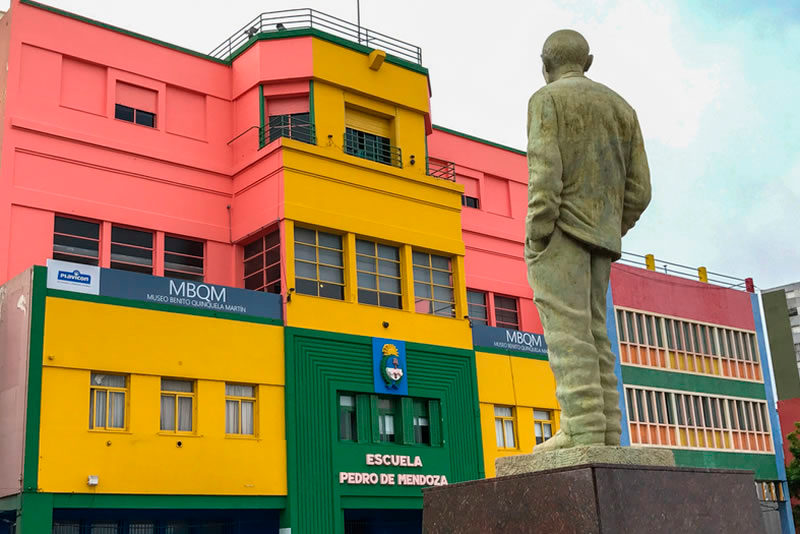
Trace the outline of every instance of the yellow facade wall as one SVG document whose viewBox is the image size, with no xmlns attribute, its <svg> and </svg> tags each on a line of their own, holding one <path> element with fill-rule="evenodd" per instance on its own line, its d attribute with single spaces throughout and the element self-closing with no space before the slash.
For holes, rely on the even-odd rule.
<svg viewBox="0 0 800 534">
<path fill-rule="evenodd" d="M 495 477 L 495 461 L 498 457 L 532 452 L 535 443 L 534 422 L 533 409 L 549 410 L 553 412 L 553 433 L 558 429 L 559 407 L 555 397 L 555 380 L 547 361 L 499 354 L 476 352 L 476 359 L 481 425 L 486 477 Z M 515 449 L 498 449 L 496 438 L 494 407 L 498 405 L 512 407 L 514 411 Z"/>
<path fill-rule="evenodd" d="M 39 490 L 51 492 L 163 494 L 286 495 L 286 453 L 284 395 L 283 331 L 282 327 L 70 300 L 47 298 L 44 343 L 39 475 Z M 93 370 L 128 375 L 125 431 L 97 431 L 89 429 L 90 375 Z M 194 431 L 192 435 L 160 432 L 160 379 L 164 377 L 196 380 Z M 225 435 L 225 382 L 256 384 L 256 437 L 237 437 Z M 89 474 L 99 476 L 99 485 L 93 488 L 86 485 Z"/>
</svg>

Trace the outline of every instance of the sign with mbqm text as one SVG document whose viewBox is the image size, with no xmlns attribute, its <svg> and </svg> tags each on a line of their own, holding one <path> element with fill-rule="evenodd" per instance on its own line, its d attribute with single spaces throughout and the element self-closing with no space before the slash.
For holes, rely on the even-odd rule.
<svg viewBox="0 0 800 534">
<path fill-rule="evenodd" d="M 281 320 L 282 315 L 282 305 L 280 295 L 186 280 L 162 277 L 53 260 L 48 260 L 48 288 L 146 302 L 162 304 Z"/>
<path fill-rule="evenodd" d="M 473 325 L 473 343 L 477 350 L 481 347 L 496 349 L 510 350 L 545 356 L 547 355 L 547 347 L 543 334 L 536 334 L 517 330 L 479 325 Z"/>
<path fill-rule="evenodd" d="M 125 299 L 179 306 L 222 312 L 276 319 L 281 319 L 281 299 L 279 295 L 191 281 L 147 275 L 111 269 L 102 269 L 100 280 L 100 295 Z"/>
</svg>

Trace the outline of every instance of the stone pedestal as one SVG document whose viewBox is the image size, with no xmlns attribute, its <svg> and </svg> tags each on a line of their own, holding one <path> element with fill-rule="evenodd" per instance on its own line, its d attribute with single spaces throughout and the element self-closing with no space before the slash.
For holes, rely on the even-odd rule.
<svg viewBox="0 0 800 534">
<path fill-rule="evenodd" d="M 615 534 L 637 533 L 652 534 L 730 533 L 764 534 L 762 518 L 756 497 L 752 472 L 671 467 L 589 464 L 424 489 L 423 534 L 532 534 L 536 533 Z"/>
</svg>

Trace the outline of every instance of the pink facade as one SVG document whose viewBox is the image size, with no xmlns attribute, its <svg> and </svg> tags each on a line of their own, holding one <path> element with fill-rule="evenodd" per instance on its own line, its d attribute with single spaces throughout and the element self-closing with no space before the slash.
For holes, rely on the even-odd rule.
<svg viewBox="0 0 800 534">
<path fill-rule="evenodd" d="M 541 323 L 532 298 L 533 294 L 527 281 L 523 252 L 527 203 L 527 162 L 524 153 L 474 140 L 434 127 L 433 132 L 428 138 L 429 155 L 432 159 L 456 162 L 456 181 L 465 187 L 465 195 L 478 199 L 478 208 L 464 207 L 462 211 L 463 237 L 466 249 L 465 258 L 466 282 L 467 288 L 518 298 L 520 313 L 520 330 L 542 333 Z M 489 316 L 494 317 L 493 302 L 489 299 Z"/>
<path fill-rule="evenodd" d="M 87 219 L 101 224 L 101 266 L 108 266 L 111 224 L 151 231 L 154 237 L 154 274 L 163 274 L 163 244 L 166 235 L 205 241 L 205 280 L 215 284 L 242 285 L 234 244 L 280 218 L 280 140 L 258 151 L 259 85 L 274 82 L 265 93 L 273 95 L 307 95 L 311 70 L 311 38 L 301 38 L 258 42 L 229 66 L 14 1 L 12 6 L 15 32 L 9 33 L 9 13 L 0 23 L 0 56 L 8 55 L 7 93 L 2 112 L 2 169 L 0 173 L 0 277 L 0 284 L 33 264 L 43 264 L 53 253 L 54 215 L 59 214 Z M 155 114 L 155 128 L 115 119 L 116 103 Z"/>
<path fill-rule="evenodd" d="M 750 299 L 750 294 L 743 291 L 730 289 L 633 267 L 619 264 L 615 264 L 612 269 L 611 280 L 614 305 L 687 319 L 733 327 L 748 330 L 756 330 Z"/>
</svg>

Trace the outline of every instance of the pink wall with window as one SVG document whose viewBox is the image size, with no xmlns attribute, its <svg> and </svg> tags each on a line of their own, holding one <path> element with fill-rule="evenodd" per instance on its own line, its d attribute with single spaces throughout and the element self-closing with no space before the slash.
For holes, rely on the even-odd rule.
<svg viewBox="0 0 800 534">
<path fill-rule="evenodd" d="M 477 199 L 478 207 L 462 207 L 462 232 L 466 249 L 465 258 L 466 280 L 468 288 L 517 298 L 520 311 L 520 326 L 523 331 L 542 332 L 538 314 L 532 301 L 532 292 L 528 284 L 523 253 L 525 219 L 527 208 L 527 162 L 524 154 L 467 138 L 435 128 L 428 138 L 429 157 L 433 159 L 454 162 L 456 166 L 456 181 L 464 186 L 466 195 Z"/>
<path fill-rule="evenodd" d="M 204 277 L 207 282 L 231 285 L 239 283 L 242 275 L 234 243 L 253 235 L 280 216 L 280 151 L 258 151 L 259 84 L 271 85 L 276 95 L 307 94 L 312 62 L 310 38 L 262 41 L 242 55 L 230 66 L 14 1 L 11 7 L 14 19 L 13 33 L 9 31 L 10 13 L 0 24 L 0 56 L 8 54 L 7 92 L 2 112 L 2 167 L 0 171 L 0 284 L 33 264 L 43 264 L 53 253 L 55 215 L 89 220 L 100 225 L 100 266 L 110 265 L 112 226 L 150 231 L 153 242 L 153 272 L 160 275 L 165 269 L 165 242 L 171 236 L 204 242 Z M 234 136 L 254 126 L 248 133 L 232 143 Z"/>
</svg>

